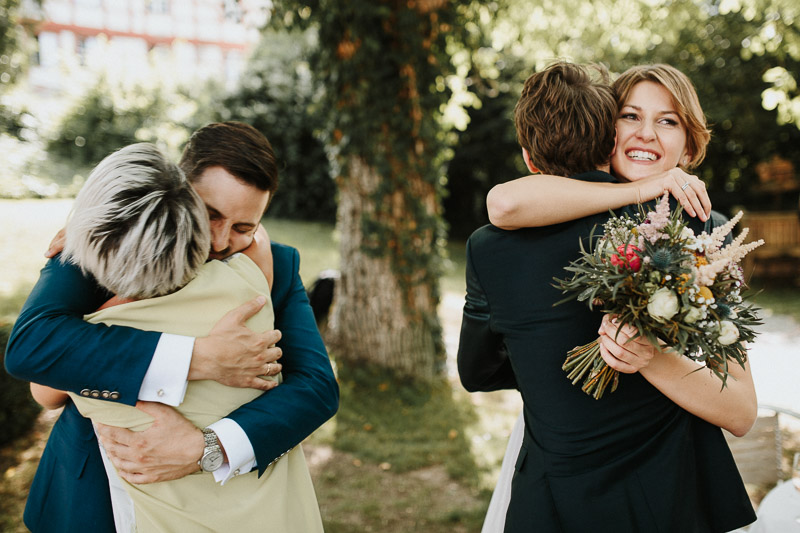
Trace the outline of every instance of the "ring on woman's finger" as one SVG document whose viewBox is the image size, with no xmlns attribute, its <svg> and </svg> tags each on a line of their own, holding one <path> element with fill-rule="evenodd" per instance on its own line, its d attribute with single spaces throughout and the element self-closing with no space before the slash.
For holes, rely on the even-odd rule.
<svg viewBox="0 0 800 533">
<path fill-rule="evenodd" d="M 689 187 L 690 183 L 687 181 L 681 186 L 681 190 L 684 191 L 685 191 L 685 189 Z"/>
<path fill-rule="evenodd" d="M 271 362 L 267 364 L 266 374 L 269 375 L 271 374 L 271 370 L 272 364 Z"/>
</svg>

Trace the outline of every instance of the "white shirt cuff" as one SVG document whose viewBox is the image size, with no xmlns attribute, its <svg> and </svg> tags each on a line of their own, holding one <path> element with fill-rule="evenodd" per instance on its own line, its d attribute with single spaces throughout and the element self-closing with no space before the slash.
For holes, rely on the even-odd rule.
<svg viewBox="0 0 800 533">
<path fill-rule="evenodd" d="M 227 462 L 213 472 L 215 480 L 223 485 L 233 477 L 250 472 L 257 464 L 253 449 L 250 441 L 246 434 L 239 424 L 229 418 L 224 418 L 208 426 L 217 436 L 227 456 Z"/>
<path fill-rule="evenodd" d="M 178 335 L 163 333 L 160 338 L 150 364 L 142 382 L 138 398 L 140 400 L 157 402 L 176 407 L 182 403 L 186 391 L 188 375 L 195 338 Z"/>
</svg>

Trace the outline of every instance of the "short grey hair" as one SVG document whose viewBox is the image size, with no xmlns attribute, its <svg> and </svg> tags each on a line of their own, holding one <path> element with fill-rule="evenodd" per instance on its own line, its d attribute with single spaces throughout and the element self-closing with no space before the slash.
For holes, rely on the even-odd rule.
<svg viewBox="0 0 800 533">
<path fill-rule="evenodd" d="M 93 275 L 99 284 L 120 297 L 140 299 L 164 295 L 179 289 L 192 279 L 207 259 L 210 247 L 210 232 L 206 207 L 177 165 L 167 160 L 155 146 L 146 142 L 125 147 L 108 156 L 98 164 L 77 196 L 66 226 L 66 239 L 62 260 L 78 265 L 84 272 Z"/>
</svg>

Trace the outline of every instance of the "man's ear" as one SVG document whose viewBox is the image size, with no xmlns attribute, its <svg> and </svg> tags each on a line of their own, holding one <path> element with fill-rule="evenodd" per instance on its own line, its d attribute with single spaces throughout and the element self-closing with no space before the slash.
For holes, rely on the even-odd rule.
<svg viewBox="0 0 800 533">
<path fill-rule="evenodd" d="M 614 146 L 609 157 L 609 162 L 611 158 L 613 158 L 616 152 L 617 145 L 617 141 L 618 139 L 616 130 L 615 128 Z"/>
<path fill-rule="evenodd" d="M 527 167 L 532 174 L 538 174 L 541 172 L 533 163 L 529 152 L 524 148 L 522 148 L 522 153 L 524 161 Z"/>
</svg>

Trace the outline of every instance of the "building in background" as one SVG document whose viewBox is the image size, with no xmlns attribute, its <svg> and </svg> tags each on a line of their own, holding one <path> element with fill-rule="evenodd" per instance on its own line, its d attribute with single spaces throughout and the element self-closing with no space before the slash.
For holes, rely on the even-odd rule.
<svg viewBox="0 0 800 533">
<path fill-rule="evenodd" d="M 229 89 L 235 85 L 244 68 L 248 52 L 258 39 L 258 28 L 266 17 L 265 2 L 260 0 L 42 0 L 40 4 L 32 0 L 23 0 L 24 23 L 36 40 L 28 81 L 29 87 L 36 92 L 55 93 L 69 92 L 77 84 L 92 83 L 99 73 L 116 82 L 133 85 L 155 77 L 162 84 L 186 85 L 213 79 Z"/>
</svg>

